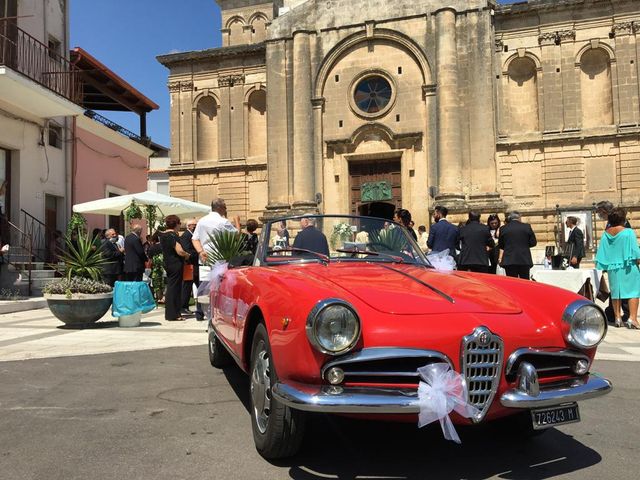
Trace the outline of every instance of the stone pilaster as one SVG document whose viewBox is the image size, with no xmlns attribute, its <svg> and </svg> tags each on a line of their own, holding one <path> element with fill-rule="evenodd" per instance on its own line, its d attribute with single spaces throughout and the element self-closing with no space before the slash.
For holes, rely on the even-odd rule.
<svg viewBox="0 0 640 480">
<path fill-rule="evenodd" d="M 461 178 L 462 166 L 461 140 L 460 129 L 460 107 L 458 97 L 458 76 L 456 26 L 456 13 L 454 9 L 446 8 L 436 12 L 436 41 L 437 55 L 436 63 L 438 92 L 438 115 L 439 119 L 438 138 L 438 182 L 439 192 L 435 200 L 451 206 L 456 206 L 464 203 Z"/>
<path fill-rule="evenodd" d="M 284 40 L 268 42 L 266 47 L 267 105 L 269 119 L 267 123 L 267 157 L 268 179 L 268 202 L 266 216 L 272 213 L 289 210 L 289 203 L 288 180 L 289 176 L 288 159 L 288 133 L 287 123 L 288 111 L 287 107 L 286 62 L 286 44 Z"/>
<path fill-rule="evenodd" d="M 312 94 L 310 53 L 310 34 L 306 32 L 295 32 L 293 39 L 293 90 L 295 97 L 293 104 L 293 142 L 294 182 L 294 200 L 293 204 L 295 208 L 315 207 L 315 175 L 313 151 L 313 119 L 311 98 Z"/>
<path fill-rule="evenodd" d="M 471 70 L 469 77 L 470 86 L 469 113 L 470 144 L 473 148 L 470 156 L 471 170 L 471 178 L 470 201 L 477 196 L 483 197 L 489 194 L 497 196 L 497 183 L 494 112 L 493 69 L 493 54 L 492 50 L 493 36 L 490 10 L 480 10 L 473 13 L 469 13 L 472 43 L 469 47 L 469 66 Z"/>
</svg>

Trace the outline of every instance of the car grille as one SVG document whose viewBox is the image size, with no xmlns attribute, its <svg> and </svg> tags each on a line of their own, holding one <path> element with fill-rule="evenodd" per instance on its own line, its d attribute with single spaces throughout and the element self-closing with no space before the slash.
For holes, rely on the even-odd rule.
<svg viewBox="0 0 640 480">
<path fill-rule="evenodd" d="M 461 364 L 462 372 L 467 384 L 468 392 L 468 402 L 481 412 L 472 419 L 476 422 L 481 421 L 486 414 L 496 393 L 500 379 L 503 357 L 503 343 L 500 337 L 493 334 L 485 327 L 477 327 L 472 334 L 464 337 L 461 350 L 462 354 Z"/>
<path fill-rule="evenodd" d="M 507 381 L 511 382 L 515 381 L 520 364 L 524 361 L 528 362 L 536 369 L 539 379 L 548 379 L 560 377 L 570 377 L 575 376 L 574 368 L 579 359 L 590 363 L 589 357 L 579 352 L 569 350 L 557 349 L 547 349 L 521 348 L 512 353 L 506 363 L 505 370 L 505 376 Z"/>
<path fill-rule="evenodd" d="M 327 370 L 333 367 L 340 367 L 344 372 L 345 384 L 370 384 L 401 385 L 418 385 L 420 379 L 417 369 L 428 364 L 442 362 L 452 365 L 450 360 L 440 352 L 428 350 L 378 347 L 361 350 L 353 354 L 341 357 L 328 363 L 323 367 L 322 373 L 323 379 Z"/>
</svg>

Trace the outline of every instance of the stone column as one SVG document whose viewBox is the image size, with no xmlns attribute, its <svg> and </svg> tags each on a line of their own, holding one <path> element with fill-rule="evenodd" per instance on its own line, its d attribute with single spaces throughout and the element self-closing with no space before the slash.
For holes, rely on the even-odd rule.
<svg viewBox="0 0 640 480">
<path fill-rule="evenodd" d="M 436 200 L 453 207 L 465 205 L 461 179 L 462 167 L 462 159 L 460 125 L 460 110 L 459 101 L 456 29 L 456 13 L 454 9 L 446 8 L 436 12 L 437 58 L 436 62 L 438 93 L 438 184 L 439 190 Z"/>
<path fill-rule="evenodd" d="M 493 63 L 495 44 L 491 13 L 489 8 L 468 13 L 470 31 L 469 58 L 470 79 L 469 118 L 469 130 L 471 150 L 470 159 L 471 188 L 469 198 L 469 204 L 483 208 L 501 209 L 501 203 L 497 188 L 496 152 L 494 114 L 495 104 L 493 75 L 494 75 Z"/>
<path fill-rule="evenodd" d="M 267 102 L 267 157 L 268 179 L 268 202 L 266 216 L 270 214 L 275 215 L 279 212 L 288 210 L 289 206 L 288 177 L 289 177 L 288 160 L 287 97 L 286 72 L 286 44 L 284 40 L 267 41 L 266 50 Z"/>
<path fill-rule="evenodd" d="M 313 116 L 311 99 L 312 93 L 310 52 L 310 34 L 306 32 L 295 32 L 293 39 L 293 90 L 295 97 L 293 104 L 293 147 L 294 177 L 294 207 L 304 209 L 315 208 L 315 175 L 313 151 Z"/>
</svg>

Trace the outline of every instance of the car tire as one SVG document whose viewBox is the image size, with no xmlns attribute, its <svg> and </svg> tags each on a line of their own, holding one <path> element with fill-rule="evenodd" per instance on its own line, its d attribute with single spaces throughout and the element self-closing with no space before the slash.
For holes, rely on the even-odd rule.
<svg viewBox="0 0 640 480">
<path fill-rule="evenodd" d="M 216 368 L 222 368 L 232 363 L 232 359 L 231 356 L 218 338 L 213 329 L 211 327 L 208 336 L 208 345 L 209 359 L 212 366 Z"/>
<path fill-rule="evenodd" d="M 266 459 L 275 459 L 293 456 L 299 451 L 304 436 L 306 416 L 304 412 L 290 408 L 276 400 L 271 393 L 271 387 L 278 379 L 273 365 L 271 351 L 267 332 L 264 324 L 259 324 L 255 332 L 252 343 L 250 369 L 250 413 L 254 440 L 257 451 Z"/>
</svg>

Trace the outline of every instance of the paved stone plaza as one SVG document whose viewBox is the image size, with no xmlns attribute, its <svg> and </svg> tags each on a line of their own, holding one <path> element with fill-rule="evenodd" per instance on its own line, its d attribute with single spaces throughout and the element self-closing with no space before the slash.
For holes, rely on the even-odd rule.
<svg viewBox="0 0 640 480">
<path fill-rule="evenodd" d="M 46 309 L 41 309 L 0 315 L 0 361 L 24 360 L 31 359 L 81 355 L 86 355 L 202 345 L 207 344 L 206 322 L 198 322 L 193 319 L 182 322 L 165 322 L 163 309 L 158 309 L 143 316 L 140 328 L 120 328 L 117 321 L 108 313 L 94 327 L 85 329 L 68 329 Z M 635 331 L 610 327 L 607 336 L 598 351 L 596 360 L 610 360 L 630 362 L 640 362 L 640 334 Z"/>
<path fill-rule="evenodd" d="M 413 425 L 382 424 L 319 415 L 311 417 L 310 431 L 300 456 L 270 464 L 259 456 L 253 445 L 248 408 L 248 379 L 236 366 L 217 371 L 208 364 L 204 325 L 193 320 L 182 323 L 166 323 L 159 310 L 145 316 L 140 328 L 122 329 L 108 316 L 93 329 L 67 330 L 44 309 L 0 316 L 0 477 L 13 480 L 59 480 L 128 478 L 135 479 L 373 479 L 483 479 L 487 478 L 532 479 L 635 479 L 640 468 L 637 398 L 640 393 L 640 373 L 635 362 L 640 358 L 640 336 L 637 332 L 611 329 L 592 370 L 611 379 L 615 386 L 611 395 L 580 403 L 583 422 L 556 428 L 530 441 L 517 441 L 491 427 L 460 429 L 462 446 L 444 441 L 438 426 L 419 430 Z"/>
</svg>

